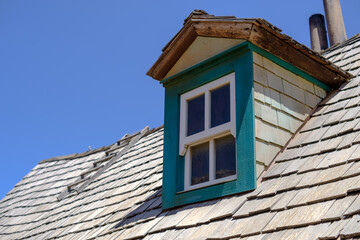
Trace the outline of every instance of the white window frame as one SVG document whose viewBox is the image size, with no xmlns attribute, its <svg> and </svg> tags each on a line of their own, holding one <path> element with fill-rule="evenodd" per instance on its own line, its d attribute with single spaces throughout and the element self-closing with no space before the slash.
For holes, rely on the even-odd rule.
<svg viewBox="0 0 360 240">
<path fill-rule="evenodd" d="M 209 83 L 185 93 L 180 96 L 180 132 L 179 151 L 179 155 L 185 156 L 184 191 L 190 190 L 220 183 L 236 179 L 236 175 L 234 175 L 218 179 L 215 179 L 215 150 L 214 143 L 215 139 L 231 134 L 236 140 L 236 129 L 235 82 L 235 73 L 233 72 Z M 229 83 L 230 85 L 230 121 L 215 127 L 210 127 L 211 105 L 211 99 L 210 92 Z M 191 186 L 191 158 L 190 160 L 191 152 L 190 147 L 195 146 L 205 142 L 209 142 L 209 181 Z M 188 107 L 187 101 L 204 94 L 205 96 L 205 123 L 204 130 L 198 133 L 186 137 L 187 129 L 187 117 Z"/>
</svg>

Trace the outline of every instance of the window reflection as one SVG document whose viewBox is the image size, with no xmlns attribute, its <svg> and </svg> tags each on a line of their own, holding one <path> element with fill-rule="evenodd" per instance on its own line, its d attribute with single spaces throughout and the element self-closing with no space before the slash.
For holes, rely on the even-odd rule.
<svg viewBox="0 0 360 240">
<path fill-rule="evenodd" d="M 224 123 L 230 122 L 230 85 L 228 84 L 221 87 L 211 91 L 211 127 L 214 127 L 220 125 Z"/>
<path fill-rule="evenodd" d="M 235 148 L 235 141 L 234 136 L 230 135 L 225 137 L 221 138 L 215 140 L 216 164 L 216 179 L 217 179 L 229 176 L 237 174 L 236 173 L 236 169 Z"/>
<path fill-rule="evenodd" d="M 202 95 L 187 101 L 188 106 L 187 131 L 187 136 L 200 132 L 204 130 L 205 106 L 205 98 L 204 94 Z"/>
<path fill-rule="evenodd" d="M 191 148 L 191 160 L 192 158 L 191 165 L 191 185 L 193 185 L 209 181 L 209 143 L 205 143 L 192 147 Z"/>
</svg>

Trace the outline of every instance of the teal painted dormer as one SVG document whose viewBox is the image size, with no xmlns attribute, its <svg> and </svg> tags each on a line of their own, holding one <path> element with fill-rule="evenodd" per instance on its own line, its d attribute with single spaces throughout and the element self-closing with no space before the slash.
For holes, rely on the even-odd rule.
<svg viewBox="0 0 360 240">
<path fill-rule="evenodd" d="M 205 200 L 222 196 L 255 189 L 256 185 L 254 121 L 253 102 L 252 52 L 248 49 L 240 47 L 233 56 L 226 56 L 222 54 L 215 58 L 201 63 L 164 82 L 165 92 L 165 115 L 163 183 L 164 208 Z M 221 103 L 215 103 L 214 98 Z M 228 58 L 225 62 L 223 57 Z"/>
<path fill-rule="evenodd" d="M 163 53 L 147 74 L 163 83 L 165 90 L 164 146 L 162 204 L 163 209 L 254 190 L 263 172 L 301 125 L 311 111 L 326 95 L 334 87 L 339 85 L 344 80 L 338 77 L 347 75 L 333 66 L 320 63 L 322 59 L 313 60 L 316 56 L 305 50 L 303 54 L 293 45 L 275 36 L 280 31 L 263 20 L 253 19 L 239 19 L 232 17 L 214 17 L 202 11 L 194 11 L 186 20 L 183 28 L 165 48 Z M 328 67 L 326 78 L 317 71 Z M 307 64 L 302 63 L 304 58 L 308 60 Z M 277 47 L 274 51 L 274 43 Z"/>
</svg>

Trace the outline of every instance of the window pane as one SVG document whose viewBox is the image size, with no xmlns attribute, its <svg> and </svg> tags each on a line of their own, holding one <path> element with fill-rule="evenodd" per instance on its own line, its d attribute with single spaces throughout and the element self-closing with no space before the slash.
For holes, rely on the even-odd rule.
<svg viewBox="0 0 360 240">
<path fill-rule="evenodd" d="M 187 129 L 187 136 L 200 132 L 204 130 L 204 122 L 205 112 L 204 114 L 205 108 L 205 97 L 206 96 L 202 95 L 200 96 L 190 100 L 189 99 L 187 103 L 188 105 L 188 110 Z"/>
<path fill-rule="evenodd" d="M 211 127 L 214 127 L 230 121 L 230 85 L 228 84 L 226 85 L 211 91 Z"/>
<path fill-rule="evenodd" d="M 215 155 L 216 163 L 216 179 L 217 179 L 233 175 L 237 174 L 236 173 L 235 145 L 235 141 L 234 136 L 230 135 L 225 137 L 221 138 L 215 140 L 215 145 L 216 157 Z"/>
<path fill-rule="evenodd" d="M 209 181 L 209 143 L 206 143 L 191 147 L 191 185 L 193 185 Z"/>
</svg>

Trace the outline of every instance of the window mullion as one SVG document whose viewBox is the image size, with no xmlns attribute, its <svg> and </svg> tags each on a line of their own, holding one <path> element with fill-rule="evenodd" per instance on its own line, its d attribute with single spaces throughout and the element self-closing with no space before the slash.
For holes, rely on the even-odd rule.
<svg viewBox="0 0 360 240">
<path fill-rule="evenodd" d="M 209 180 L 210 182 L 214 180 L 215 180 L 215 154 L 214 139 L 210 139 L 209 144 Z"/>
<path fill-rule="evenodd" d="M 204 115 L 205 121 L 205 130 L 208 130 L 210 127 L 210 103 L 211 105 L 210 100 L 210 95 L 209 91 L 206 91 L 205 94 L 205 117 Z"/>
<path fill-rule="evenodd" d="M 190 184 L 191 167 L 190 157 L 191 153 L 191 148 L 189 148 L 188 152 L 185 156 L 185 165 L 184 182 L 184 187 L 186 191 L 189 188 Z"/>
<path fill-rule="evenodd" d="M 230 80 L 230 116 L 231 126 L 230 131 L 234 138 L 236 138 L 236 102 L 235 85 L 235 80 L 234 78 L 231 82 Z"/>
</svg>

